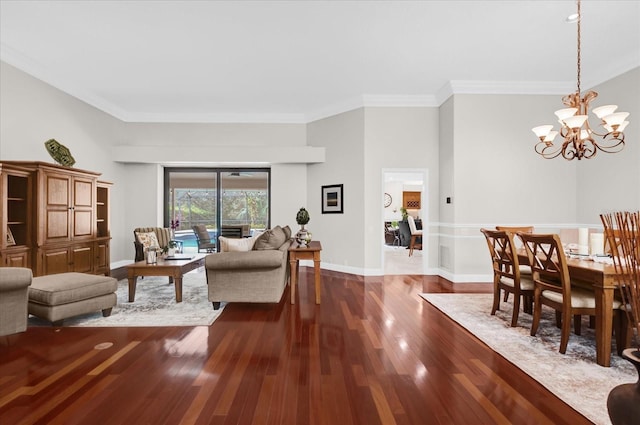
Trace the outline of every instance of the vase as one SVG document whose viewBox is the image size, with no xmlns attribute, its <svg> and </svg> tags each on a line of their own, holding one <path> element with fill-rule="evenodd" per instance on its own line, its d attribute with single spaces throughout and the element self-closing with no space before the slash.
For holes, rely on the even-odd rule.
<svg viewBox="0 0 640 425">
<path fill-rule="evenodd" d="M 176 248 L 168 248 L 167 256 L 170 257 L 174 257 L 176 253 Z"/>
<path fill-rule="evenodd" d="M 613 425 L 628 425 L 637 424 L 640 417 L 640 379 L 635 383 L 629 383 L 620 385 L 612 389 L 608 396 L 607 403 L 607 407 L 609 416 Z M 629 361 L 634 365 L 640 376 L 640 351 L 635 348 L 628 348 L 623 351 L 622 357 Z"/>
<path fill-rule="evenodd" d="M 306 246 L 307 246 L 307 237 L 308 231 L 307 231 L 304 226 L 306 225 L 301 225 L 301 229 L 297 232 L 296 236 L 296 240 L 301 247 Z"/>
</svg>

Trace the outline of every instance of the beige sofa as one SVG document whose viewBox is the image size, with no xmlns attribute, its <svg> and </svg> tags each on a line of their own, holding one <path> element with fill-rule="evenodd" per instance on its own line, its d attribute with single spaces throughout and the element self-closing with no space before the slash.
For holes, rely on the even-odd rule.
<svg viewBox="0 0 640 425">
<path fill-rule="evenodd" d="M 227 240 L 221 236 L 221 247 L 228 251 L 206 255 L 205 264 L 208 288 L 208 298 L 213 304 L 213 309 L 219 309 L 221 302 L 238 302 L 277 303 L 281 300 L 289 275 L 288 250 L 291 243 L 291 233 L 288 226 L 284 228 L 276 227 L 252 238 Z"/>
<path fill-rule="evenodd" d="M 27 327 L 28 309 L 28 289 L 32 282 L 32 270 L 28 268 L 10 267 L 0 267 L 0 336 L 8 335 L 26 331 Z"/>
</svg>

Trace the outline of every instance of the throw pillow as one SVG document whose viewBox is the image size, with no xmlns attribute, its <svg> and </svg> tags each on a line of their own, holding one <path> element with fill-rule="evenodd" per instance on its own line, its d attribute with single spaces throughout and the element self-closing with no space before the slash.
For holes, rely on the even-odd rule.
<svg viewBox="0 0 640 425">
<path fill-rule="evenodd" d="M 230 238 L 221 236 L 219 237 L 221 252 L 243 252 L 250 251 L 253 249 L 255 242 L 259 235 L 248 238 Z"/>
<path fill-rule="evenodd" d="M 291 239 L 292 233 L 291 229 L 290 228 L 287 224 L 286 226 L 282 228 L 285 234 L 285 236 L 286 240 L 287 240 Z"/>
<path fill-rule="evenodd" d="M 287 239 L 284 231 L 279 225 L 274 228 L 266 231 L 256 239 L 253 249 L 256 250 L 274 250 L 279 248 Z"/>
<path fill-rule="evenodd" d="M 146 249 L 152 247 L 160 247 L 160 245 L 156 235 L 155 232 L 150 232 L 146 233 L 136 232 L 136 236 L 138 240 L 143 246 Z"/>
</svg>

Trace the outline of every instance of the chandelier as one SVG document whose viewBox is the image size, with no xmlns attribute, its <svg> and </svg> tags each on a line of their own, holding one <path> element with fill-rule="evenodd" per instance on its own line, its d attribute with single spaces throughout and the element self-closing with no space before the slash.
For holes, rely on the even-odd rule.
<svg viewBox="0 0 640 425">
<path fill-rule="evenodd" d="M 561 109 L 555 112 L 561 127 L 559 131 L 553 130 L 553 125 L 544 125 L 533 128 L 532 130 L 540 140 L 535 146 L 535 151 L 546 159 L 551 159 L 561 155 L 567 160 L 592 158 L 598 150 L 608 153 L 615 153 L 621 151 L 624 146 L 624 129 L 629 123 L 626 119 L 630 114 L 626 112 L 615 112 L 618 105 L 607 105 L 594 108 L 592 111 L 600 121 L 598 125 L 602 126 L 603 130 L 596 131 L 591 126 L 588 119 L 589 103 L 598 96 L 596 91 L 588 91 L 582 98 L 580 89 L 581 77 L 581 9 L 580 0 L 577 1 L 577 28 L 577 92 L 562 97 L 562 102 L 567 108 Z M 558 134 L 563 138 L 562 145 L 554 145 L 553 141 Z"/>
</svg>

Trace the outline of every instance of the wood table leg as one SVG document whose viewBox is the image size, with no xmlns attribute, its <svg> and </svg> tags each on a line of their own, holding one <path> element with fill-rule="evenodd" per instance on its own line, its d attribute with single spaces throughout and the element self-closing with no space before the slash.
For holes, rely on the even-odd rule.
<svg viewBox="0 0 640 425">
<path fill-rule="evenodd" d="M 128 277 L 129 297 L 129 302 L 134 302 L 136 289 L 137 276 L 132 276 L 134 277 Z"/>
<path fill-rule="evenodd" d="M 614 287 L 601 287 L 595 284 L 596 312 L 596 359 L 598 364 L 606 367 L 610 367 L 611 349 L 611 338 L 613 322 L 613 312 L 612 307 L 614 291 Z"/>
<path fill-rule="evenodd" d="M 314 272 L 315 286 L 315 290 L 316 304 L 321 304 L 321 296 L 320 263 L 320 256 L 318 251 L 314 255 Z"/>
<path fill-rule="evenodd" d="M 178 303 L 182 302 L 182 277 L 175 277 L 173 279 L 175 286 L 176 298 L 176 302 Z"/>
<path fill-rule="evenodd" d="M 290 282 L 291 304 L 295 304 L 295 289 L 297 284 L 298 272 L 297 266 L 299 262 L 295 259 L 290 259 Z"/>
</svg>

